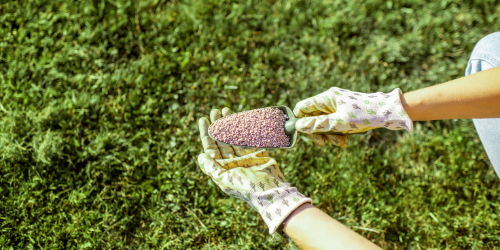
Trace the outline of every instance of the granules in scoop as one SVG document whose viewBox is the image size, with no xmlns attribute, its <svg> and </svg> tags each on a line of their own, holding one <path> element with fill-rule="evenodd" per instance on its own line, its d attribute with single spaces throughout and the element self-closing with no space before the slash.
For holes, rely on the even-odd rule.
<svg viewBox="0 0 500 250">
<path fill-rule="evenodd" d="M 284 126 L 285 122 L 288 118 L 283 111 L 277 108 L 264 108 L 262 109 L 257 109 L 234 114 L 217 120 L 210 127 L 209 132 L 215 139 L 229 144 L 242 146 L 263 147 L 289 147 L 289 138 L 285 133 Z"/>
</svg>

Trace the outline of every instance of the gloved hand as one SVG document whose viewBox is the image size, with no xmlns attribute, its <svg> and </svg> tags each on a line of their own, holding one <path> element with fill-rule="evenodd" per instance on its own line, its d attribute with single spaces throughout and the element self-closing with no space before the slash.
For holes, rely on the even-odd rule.
<svg viewBox="0 0 500 250">
<path fill-rule="evenodd" d="M 259 149 L 253 149 L 233 146 L 217 142 L 210 138 L 208 134 L 208 128 L 210 124 L 206 118 L 200 118 L 199 123 L 200 135 L 205 153 L 198 155 L 198 162 L 200 167 L 204 173 L 211 177 L 214 182 L 228 195 L 244 200 L 255 210 L 260 213 L 265 222 L 269 228 L 269 233 L 273 234 L 284 220 L 298 207 L 305 203 L 312 203 L 311 199 L 304 196 L 288 183 L 282 174 L 275 160 L 269 156 L 265 150 Z M 211 121 L 213 122 L 222 117 L 220 110 L 214 109 L 211 113 Z M 222 112 L 224 116 L 230 115 L 231 111 L 225 107 Z"/>
<path fill-rule="evenodd" d="M 293 111 L 296 117 L 306 117 L 298 121 L 295 126 L 299 132 L 309 134 L 312 140 L 317 144 L 323 146 L 326 140 L 330 141 L 335 140 L 329 135 L 312 135 L 312 133 L 334 131 L 348 134 L 365 132 L 377 128 L 384 127 L 391 130 L 405 129 L 411 133 L 413 126 L 412 121 L 405 111 L 401 103 L 400 95 L 402 95 L 402 91 L 398 88 L 387 94 L 380 92 L 371 94 L 359 93 L 334 87 L 316 96 L 301 101 L 297 103 Z M 344 135 L 345 139 L 345 147 L 347 147 L 347 139 Z M 337 145 L 340 143 L 332 143 Z"/>
</svg>

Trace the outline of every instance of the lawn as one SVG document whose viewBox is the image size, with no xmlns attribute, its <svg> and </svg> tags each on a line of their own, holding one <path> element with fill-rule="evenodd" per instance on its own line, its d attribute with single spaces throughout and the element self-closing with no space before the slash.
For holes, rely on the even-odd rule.
<svg viewBox="0 0 500 250">
<path fill-rule="evenodd" d="M 190 1 L 162 0 L 137 1 L 129 0 L 27 0 L 0 2 L 0 249 L 296 249 L 295 245 L 277 236 L 272 240 L 262 219 L 246 203 L 226 195 L 197 167 L 196 157 L 202 150 L 197 128 L 197 118 L 208 115 L 212 108 L 230 107 L 236 112 L 280 104 L 294 108 L 295 103 L 334 86 L 362 92 L 390 91 L 398 86 L 406 92 L 463 76 L 469 55 L 477 42 L 487 34 L 500 30 L 500 6 L 496 0 L 455 1 L 387 0 L 350 1 L 346 0 L 195 0 Z M 488 160 L 471 120 L 417 122 L 413 133 L 378 130 L 368 136 L 351 136 L 349 149 L 315 146 L 303 135 L 293 150 L 270 150 L 291 184 L 313 199 L 315 205 L 339 221 L 386 249 L 500 249 L 500 181 Z"/>
</svg>

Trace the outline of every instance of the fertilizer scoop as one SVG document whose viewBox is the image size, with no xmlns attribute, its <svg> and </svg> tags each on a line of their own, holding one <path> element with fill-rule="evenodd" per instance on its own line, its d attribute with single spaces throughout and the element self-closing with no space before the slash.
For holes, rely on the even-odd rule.
<svg viewBox="0 0 500 250">
<path fill-rule="evenodd" d="M 286 106 L 273 106 L 266 108 L 253 110 L 236 113 L 222 118 L 212 123 L 208 129 L 208 133 L 211 138 L 218 142 L 229 144 L 234 146 L 238 146 L 254 148 L 267 148 L 271 149 L 282 148 L 291 148 L 296 144 L 298 133 L 295 126 L 296 122 L 303 118 L 296 118 L 290 108 Z M 345 133 L 330 131 L 325 132 L 317 132 L 312 134 L 335 135 L 346 135 Z M 371 133 L 371 130 L 366 132 L 349 134 L 350 135 L 367 135 Z"/>
</svg>

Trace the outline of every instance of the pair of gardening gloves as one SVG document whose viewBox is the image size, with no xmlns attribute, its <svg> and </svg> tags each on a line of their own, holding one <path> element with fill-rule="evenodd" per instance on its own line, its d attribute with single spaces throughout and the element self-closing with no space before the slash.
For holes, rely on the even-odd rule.
<svg viewBox="0 0 500 250">
<path fill-rule="evenodd" d="M 311 199 L 301 194 L 295 187 L 291 187 L 281 172 L 276 161 L 263 149 L 240 147 L 217 142 L 210 138 L 208 131 L 210 123 L 207 118 L 203 117 L 199 121 L 200 134 L 204 150 L 198 157 L 198 162 L 201 169 L 207 175 L 227 194 L 245 201 L 260 214 L 269 228 L 269 234 L 275 233 L 282 223 L 296 208 L 305 203 L 312 203 Z M 413 123 L 402 107 L 400 96 L 402 92 L 399 88 L 387 94 L 381 93 L 368 94 L 355 92 L 334 87 L 325 92 L 297 103 L 293 114 L 300 119 L 296 124 L 296 128 L 299 132 L 308 134 L 312 141 L 322 147 L 326 141 L 341 147 L 347 147 L 348 141 L 346 135 L 322 135 L 317 133 L 332 131 L 349 134 L 364 132 L 377 128 L 383 127 L 393 130 L 405 129 L 411 132 L 413 127 Z M 212 110 L 210 117 L 212 123 L 216 120 L 233 113 L 228 108 L 224 108 L 222 112 L 216 109 Z"/>
</svg>

